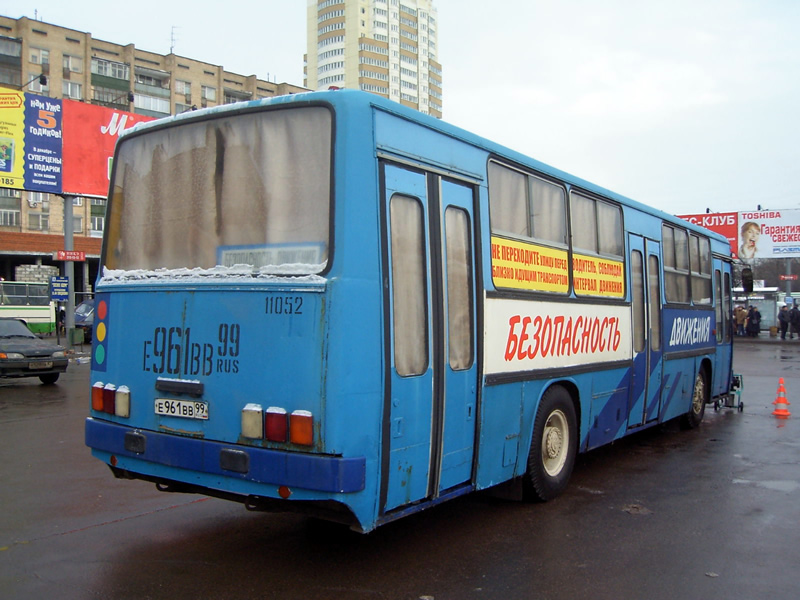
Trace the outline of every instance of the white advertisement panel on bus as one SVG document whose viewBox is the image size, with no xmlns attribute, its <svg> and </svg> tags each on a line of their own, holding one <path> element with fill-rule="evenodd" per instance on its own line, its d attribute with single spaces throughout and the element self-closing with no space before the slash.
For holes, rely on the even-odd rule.
<svg viewBox="0 0 800 600">
<path fill-rule="evenodd" d="M 485 373 L 495 374 L 628 360 L 632 358 L 630 306 L 621 305 L 530 301 L 492 298 L 486 299 Z"/>
</svg>

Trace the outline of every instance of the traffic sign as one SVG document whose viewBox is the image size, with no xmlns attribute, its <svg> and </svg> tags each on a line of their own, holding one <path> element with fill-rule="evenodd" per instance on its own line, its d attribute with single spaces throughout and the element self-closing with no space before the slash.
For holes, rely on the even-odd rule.
<svg viewBox="0 0 800 600">
<path fill-rule="evenodd" d="M 51 277 L 50 296 L 52 301 L 67 301 L 69 296 L 69 281 L 68 277 Z"/>
<path fill-rule="evenodd" d="M 85 261 L 85 251 L 63 250 L 59 250 L 54 253 L 53 259 L 60 261 L 78 261 L 80 262 Z"/>
</svg>

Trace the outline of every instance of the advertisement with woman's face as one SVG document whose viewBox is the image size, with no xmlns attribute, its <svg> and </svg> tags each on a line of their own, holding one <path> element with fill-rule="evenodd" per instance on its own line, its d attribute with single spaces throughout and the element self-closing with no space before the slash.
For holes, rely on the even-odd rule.
<svg viewBox="0 0 800 600">
<path fill-rule="evenodd" d="M 738 250 L 739 258 L 744 260 L 766 258 L 792 258 L 800 256 L 800 210 L 789 209 L 787 210 L 766 210 L 755 212 L 745 212 L 739 213 L 739 245 Z"/>
<path fill-rule="evenodd" d="M 764 258 L 791 258 L 800 257 L 800 210 L 794 209 L 785 210 L 762 210 L 751 212 L 727 213 L 710 213 L 691 215 L 678 215 L 682 218 L 690 222 L 725 236 L 730 241 L 732 257 L 747 261 Z"/>
<path fill-rule="evenodd" d="M 744 259 L 748 259 L 757 258 L 759 251 L 759 243 L 761 235 L 761 229 L 758 223 L 751 221 L 745 221 L 741 227 L 740 232 L 740 237 L 739 258 Z"/>
</svg>

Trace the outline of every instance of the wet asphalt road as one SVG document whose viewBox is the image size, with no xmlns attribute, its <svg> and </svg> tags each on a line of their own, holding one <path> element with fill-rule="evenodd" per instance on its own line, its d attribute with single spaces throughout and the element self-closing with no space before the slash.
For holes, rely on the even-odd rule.
<svg viewBox="0 0 800 600">
<path fill-rule="evenodd" d="M 735 368 L 745 376 L 744 412 L 708 407 L 701 429 L 685 433 L 672 423 L 580 457 L 569 489 L 561 498 L 547 504 L 525 505 L 476 494 L 382 527 L 366 536 L 299 516 L 247 513 L 240 505 L 201 497 L 162 494 L 145 482 L 115 480 L 83 444 L 83 425 L 88 403 L 88 364 L 73 364 L 56 386 L 44 387 L 36 380 L 0 381 L 0 598 L 119 598 L 454 599 L 748 599 L 795 600 L 800 597 L 800 342 L 737 342 Z M 791 418 L 781 421 L 771 415 L 779 377 L 784 377 Z"/>
</svg>

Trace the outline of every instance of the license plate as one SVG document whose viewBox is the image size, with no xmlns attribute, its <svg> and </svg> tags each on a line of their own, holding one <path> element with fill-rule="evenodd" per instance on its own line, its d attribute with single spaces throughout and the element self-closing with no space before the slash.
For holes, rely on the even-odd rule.
<svg viewBox="0 0 800 600">
<path fill-rule="evenodd" d="M 50 369 L 54 366 L 52 361 L 40 361 L 38 362 L 29 362 L 29 369 Z"/>
<path fill-rule="evenodd" d="M 159 415 L 208 420 L 208 403 L 206 402 L 169 399 L 157 398 L 155 401 L 155 413 Z"/>
</svg>

